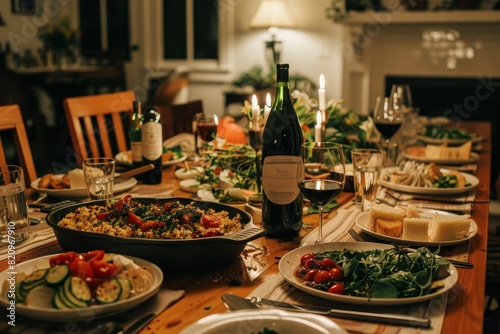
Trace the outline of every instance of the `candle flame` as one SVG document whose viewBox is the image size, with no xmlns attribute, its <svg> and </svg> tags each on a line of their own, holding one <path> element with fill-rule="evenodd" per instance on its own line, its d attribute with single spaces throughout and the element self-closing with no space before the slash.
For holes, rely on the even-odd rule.
<svg viewBox="0 0 500 334">
<path fill-rule="evenodd" d="M 270 93 L 267 93 L 266 98 L 266 104 L 267 106 L 271 106 L 271 98 Z"/>
<path fill-rule="evenodd" d="M 214 114 L 214 121 L 216 125 L 217 126 L 218 126 L 218 122 L 219 123 L 217 115 Z"/>
<path fill-rule="evenodd" d="M 323 74 L 321 74 L 320 77 L 320 89 L 325 89 L 325 78 Z"/>
<path fill-rule="evenodd" d="M 322 113 L 323 112 L 319 111 L 318 110 L 316 119 L 317 121 L 317 125 L 321 125 L 322 123 Z"/>
<path fill-rule="evenodd" d="M 257 97 L 254 93 L 252 96 L 252 105 L 253 107 L 258 106 L 258 102 Z"/>
</svg>

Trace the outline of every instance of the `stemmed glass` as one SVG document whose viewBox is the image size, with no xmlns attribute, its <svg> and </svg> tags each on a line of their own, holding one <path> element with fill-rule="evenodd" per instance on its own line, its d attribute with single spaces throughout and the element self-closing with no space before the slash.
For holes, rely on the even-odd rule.
<svg viewBox="0 0 500 334">
<path fill-rule="evenodd" d="M 196 131 L 198 136 L 201 140 L 205 147 L 209 143 L 216 138 L 217 132 L 218 123 L 218 119 L 216 115 L 212 115 L 198 114 L 196 120 Z"/>
<path fill-rule="evenodd" d="M 301 159 L 297 171 L 297 183 L 304 196 L 305 196 L 314 204 L 318 207 L 319 213 L 318 235 L 315 243 L 323 243 L 322 228 L 322 216 L 324 207 L 340 194 L 343 189 L 345 182 L 345 163 L 343 146 L 339 144 L 331 142 L 309 142 L 302 144 L 300 155 Z"/>
<path fill-rule="evenodd" d="M 407 114 L 412 112 L 413 106 L 412 97 L 411 93 L 410 86 L 406 84 L 394 84 L 391 88 L 390 98 L 389 104 L 395 109 L 399 110 L 403 114 Z"/>
<path fill-rule="evenodd" d="M 386 160 L 391 164 L 395 163 L 396 157 L 396 152 L 392 152 L 390 144 L 391 139 L 401 126 L 403 121 L 402 108 L 395 108 L 391 103 L 393 100 L 386 97 L 383 100 L 378 96 L 376 103 L 373 117 L 376 128 L 382 135 L 384 143 L 382 148 L 386 151 Z"/>
</svg>

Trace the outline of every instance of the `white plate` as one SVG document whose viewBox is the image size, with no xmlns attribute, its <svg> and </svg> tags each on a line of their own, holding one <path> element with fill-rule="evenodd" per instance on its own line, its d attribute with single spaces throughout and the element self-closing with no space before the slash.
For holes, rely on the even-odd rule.
<svg viewBox="0 0 500 334">
<path fill-rule="evenodd" d="M 416 187 L 394 183 L 382 179 L 382 175 L 389 172 L 393 170 L 398 170 L 398 167 L 391 167 L 382 169 L 380 181 L 381 185 L 393 190 L 410 193 L 416 194 L 435 195 L 443 195 L 458 194 L 467 192 L 472 190 L 476 188 L 479 183 L 479 179 L 473 175 L 466 173 L 462 173 L 466 179 L 466 183 L 470 184 L 469 186 L 458 188 L 443 188 L 421 187 Z M 447 169 L 440 169 L 442 173 L 447 173 L 450 171 Z"/>
<path fill-rule="evenodd" d="M 218 314 L 209 315 L 188 326 L 182 330 L 180 334 L 209 334 L 232 333 L 259 333 L 263 332 L 265 328 L 281 333 L 292 334 L 346 334 L 348 333 L 331 320 L 323 316 L 305 313 L 291 312 L 275 309 L 256 309 L 254 310 L 243 310 Z"/>
<path fill-rule="evenodd" d="M 129 160 L 127 152 L 121 152 L 117 154 L 116 153 L 115 158 L 116 162 L 122 165 L 131 166 L 133 162 Z M 169 160 L 162 163 L 162 167 L 167 167 L 178 163 L 183 161 L 187 159 L 187 154 L 182 153 L 182 155 L 180 158 L 176 159 Z"/>
<path fill-rule="evenodd" d="M 476 235 L 478 230 L 478 227 L 474 220 L 471 219 L 471 224 L 469 230 L 469 235 L 465 238 L 456 240 L 436 242 L 437 241 L 423 241 L 417 240 L 405 239 L 394 237 L 389 236 L 377 233 L 369 229 L 368 225 L 369 219 L 369 211 L 358 216 L 356 223 L 363 231 L 372 236 L 381 240 L 382 240 L 398 244 L 413 246 L 424 246 L 428 247 L 437 246 L 448 246 L 455 245 L 461 243 L 470 239 Z M 451 213 L 443 211 L 426 209 L 427 210 L 419 210 L 422 218 L 432 218 L 436 211 L 440 216 L 458 216 L 458 215 Z"/>
<path fill-rule="evenodd" d="M 328 243 L 308 245 L 297 248 L 285 254 L 279 261 L 279 270 L 284 279 L 293 286 L 302 291 L 315 296 L 326 299 L 350 304 L 367 305 L 400 305 L 417 303 L 434 298 L 444 293 L 453 287 L 459 278 L 455 267 L 451 263 L 448 269 L 450 276 L 442 280 L 444 287 L 433 293 L 424 296 L 404 298 L 370 298 L 349 296 L 330 293 L 309 287 L 302 284 L 300 279 L 294 275 L 300 264 L 300 259 L 304 254 L 316 252 L 322 252 L 348 249 L 360 251 L 373 250 L 378 249 L 382 250 L 395 247 L 393 245 L 364 242 L 350 242 L 342 243 L 336 242 L 334 243 Z"/>
<path fill-rule="evenodd" d="M 192 193 L 197 193 L 198 190 L 200 186 L 200 184 L 197 180 L 193 179 L 186 179 L 181 181 L 180 180 L 179 184 L 182 190 Z"/>
<path fill-rule="evenodd" d="M 174 173 L 174 174 L 177 178 L 182 180 L 187 179 L 194 179 L 199 176 L 203 173 L 204 169 L 203 167 L 191 167 L 187 170 L 185 167 L 177 169 Z"/>
<path fill-rule="evenodd" d="M 469 141 L 472 141 L 472 143 L 477 143 L 483 140 L 483 136 L 474 136 L 473 138 L 469 139 L 438 139 L 427 137 L 423 135 L 416 135 L 417 139 L 427 144 L 441 144 L 445 143 L 451 146 L 458 146 L 463 144 Z"/>
<path fill-rule="evenodd" d="M 403 157 L 407 159 L 416 161 L 424 163 L 429 163 L 433 162 L 438 165 L 456 165 L 467 164 L 477 162 L 479 158 L 478 154 L 474 153 L 471 153 L 469 158 L 467 159 L 436 159 L 423 157 L 413 156 L 407 153 L 408 152 L 403 152 Z"/>
<path fill-rule="evenodd" d="M 88 196 L 87 188 L 60 189 L 55 189 L 39 188 L 38 185 L 40 178 L 31 183 L 31 187 L 42 193 L 46 193 L 51 196 L 61 198 L 84 198 Z M 137 183 L 137 179 L 131 177 L 113 185 L 113 193 L 116 194 L 132 189 Z M 61 177 L 64 175 L 56 175 L 57 177 Z"/>
<path fill-rule="evenodd" d="M 88 319 L 91 317 L 95 318 L 99 318 L 116 314 L 126 311 L 140 304 L 155 295 L 160 288 L 163 280 L 163 274 L 160 268 L 154 264 L 142 259 L 129 256 L 127 258 L 132 259 L 137 265 L 147 267 L 152 270 L 154 277 L 154 281 L 152 287 L 146 292 L 129 299 L 106 305 L 93 305 L 87 308 L 66 310 L 29 307 L 22 303 L 16 303 L 16 313 L 25 317 L 47 321 L 78 321 Z M 20 273 L 23 272 L 28 274 L 32 272 L 35 265 L 39 268 L 44 267 L 49 267 L 49 259 L 55 255 L 48 255 L 17 264 L 16 265 L 16 272 Z M 4 282 L 11 275 L 8 269 L 0 273 L 0 282 Z M 0 304 L 6 308 L 9 304 L 6 295 L 2 293 L 0 297 Z"/>
</svg>

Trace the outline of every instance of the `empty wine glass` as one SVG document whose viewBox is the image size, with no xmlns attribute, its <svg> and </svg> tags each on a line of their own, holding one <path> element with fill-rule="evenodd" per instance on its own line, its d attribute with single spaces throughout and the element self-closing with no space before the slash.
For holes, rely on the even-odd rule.
<svg viewBox="0 0 500 334">
<path fill-rule="evenodd" d="M 406 84 L 394 84 L 391 88 L 390 98 L 389 104 L 395 109 L 400 110 L 402 114 L 406 114 L 412 112 L 413 106 L 412 96 L 411 93 L 410 86 Z"/>
<path fill-rule="evenodd" d="M 318 235 L 315 243 L 323 243 L 322 228 L 322 216 L 324 207 L 340 194 L 343 189 L 345 182 L 345 163 L 343 146 L 339 144 L 331 142 L 309 142 L 302 144 L 300 155 L 301 159 L 297 171 L 297 183 L 304 196 L 305 196 L 314 204 L 318 207 L 319 213 Z"/>
</svg>

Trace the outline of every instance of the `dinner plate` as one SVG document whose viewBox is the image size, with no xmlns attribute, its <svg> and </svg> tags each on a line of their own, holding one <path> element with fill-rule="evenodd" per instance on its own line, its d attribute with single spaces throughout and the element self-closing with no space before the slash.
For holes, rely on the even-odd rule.
<svg viewBox="0 0 500 334">
<path fill-rule="evenodd" d="M 444 188 L 422 187 L 416 187 L 394 183 L 383 179 L 382 176 L 387 173 L 389 173 L 394 170 L 399 170 L 399 167 L 390 167 L 388 168 L 383 168 L 381 173 L 381 177 L 379 181 L 381 185 L 393 190 L 409 193 L 427 195 L 445 195 L 465 193 L 474 189 L 478 186 L 479 180 L 476 176 L 466 173 L 462 173 L 466 180 L 467 186 L 459 188 Z M 447 173 L 450 171 L 447 169 L 440 169 L 442 173 Z"/>
<path fill-rule="evenodd" d="M 363 231 L 372 236 L 379 239 L 397 244 L 412 246 L 424 246 L 428 247 L 439 246 L 449 246 L 458 244 L 466 241 L 477 235 L 478 227 L 475 221 L 471 219 L 471 222 L 469 230 L 469 234 L 466 238 L 448 241 L 432 241 L 430 240 L 426 241 L 406 239 L 389 236 L 377 233 L 369 229 L 368 222 L 369 224 L 369 211 L 358 216 L 356 223 Z M 438 210 L 425 209 L 423 210 L 419 210 L 422 218 L 432 218 L 436 212 L 441 216 L 445 216 L 456 217 L 456 214 Z"/>
<path fill-rule="evenodd" d="M 192 334 L 190 333 L 203 334 L 238 333 L 267 333 L 266 330 L 272 330 L 278 333 L 297 334 L 348 334 L 341 327 L 331 320 L 323 316 L 311 314 L 285 311 L 276 309 L 257 309 L 253 310 L 243 310 L 218 314 L 209 315 L 184 328 L 180 334 Z"/>
<path fill-rule="evenodd" d="M 87 188 L 60 189 L 39 188 L 38 185 L 40 178 L 31 183 L 31 187 L 35 189 L 40 192 L 46 193 L 51 196 L 59 198 L 84 198 L 88 196 Z M 113 185 L 113 193 L 116 194 L 132 189 L 137 183 L 137 179 L 132 177 L 127 179 L 121 180 Z M 56 175 L 57 177 L 61 177 L 64 175 Z"/>
<path fill-rule="evenodd" d="M 200 187 L 200 182 L 195 179 L 186 179 L 179 182 L 179 185 L 181 189 L 187 192 L 193 193 L 197 193 L 197 192 Z"/>
<path fill-rule="evenodd" d="M 327 243 L 308 245 L 297 248 L 285 254 L 279 261 L 279 271 L 286 281 L 296 288 L 311 295 L 325 299 L 349 304 L 366 305 L 401 305 L 417 303 L 432 299 L 445 293 L 454 286 L 458 279 L 458 275 L 455 267 L 450 264 L 447 270 L 451 275 L 442 280 L 443 287 L 435 292 L 424 296 L 403 298 L 371 298 L 350 296 L 331 293 L 313 288 L 302 284 L 301 279 L 295 276 L 296 271 L 300 264 L 300 260 L 302 256 L 309 253 L 342 250 L 347 249 L 359 251 L 378 250 L 390 249 L 394 247 L 393 245 L 364 242 L 337 242 L 333 243 Z"/>
<path fill-rule="evenodd" d="M 133 161 L 129 160 L 129 151 L 126 152 L 121 152 L 115 155 L 115 158 L 116 162 L 122 165 L 131 166 Z M 167 167 L 178 163 L 183 161 L 187 159 L 187 154 L 183 153 L 182 152 L 182 156 L 180 158 L 168 160 L 169 161 L 164 161 L 162 164 L 163 167 Z"/>
<path fill-rule="evenodd" d="M 417 135 L 416 138 L 422 142 L 426 143 L 427 144 L 432 144 L 437 145 L 445 143 L 448 145 L 453 146 L 458 146 L 463 144 L 469 141 L 472 141 L 472 143 L 477 143 L 483 140 L 483 136 L 474 136 L 473 138 L 469 139 L 438 139 L 429 137 L 422 135 Z"/>
<path fill-rule="evenodd" d="M 469 158 L 465 159 L 439 159 L 422 157 L 414 156 L 409 154 L 405 151 L 402 155 L 405 159 L 412 160 L 419 162 L 426 163 L 431 163 L 433 162 L 438 165 L 456 165 L 467 164 L 477 162 L 479 158 L 478 154 L 474 153 L 471 153 Z"/>
<path fill-rule="evenodd" d="M 16 313 L 25 317 L 46 321 L 76 321 L 87 320 L 91 318 L 99 318 L 114 315 L 128 310 L 144 302 L 156 294 L 160 288 L 163 280 L 163 274 L 160 268 L 154 264 L 145 260 L 130 256 L 126 256 L 140 266 L 144 266 L 152 270 L 154 281 L 150 289 L 146 292 L 126 300 L 104 305 L 93 305 L 86 308 L 64 310 L 58 309 L 39 308 L 31 306 L 27 306 L 23 303 L 16 303 Z M 19 273 L 23 272 L 28 274 L 32 272 L 34 268 L 49 267 L 49 259 L 55 255 L 48 255 L 38 258 L 16 264 L 16 272 Z M 3 282 L 11 276 L 10 268 L 0 273 L 0 282 Z M 2 307 L 6 307 L 10 304 L 6 297 L 6 294 L 2 293 L 0 297 L 0 303 Z"/>
</svg>

